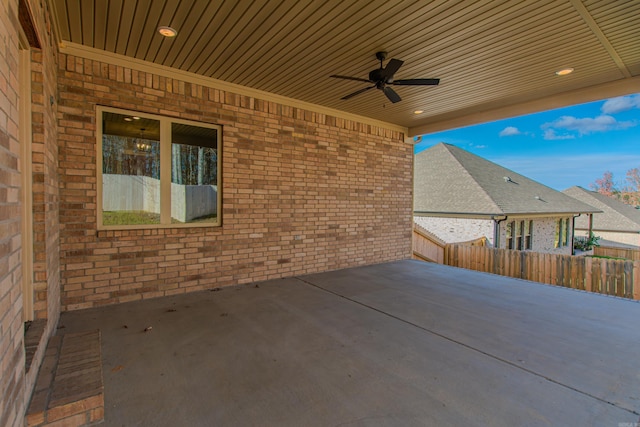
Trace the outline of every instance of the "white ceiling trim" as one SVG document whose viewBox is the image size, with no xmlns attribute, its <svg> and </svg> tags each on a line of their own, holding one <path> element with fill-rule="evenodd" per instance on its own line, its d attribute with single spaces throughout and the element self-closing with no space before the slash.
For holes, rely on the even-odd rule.
<svg viewBox="0 0 640 427">
<path fill-rule="evenodd" d="M 235 93 L 243 96 L 247 96 L 296 108 L 336 117 L 403 133 L 406 137 L 408 128 L 394 124 L 377 120 L 306 102 L 264 91 L 258 90 L 185 71 L 98 49 L 70 42 L 64 42 L 59 45 L 61 53 L 133 69 L 139 71 L 200 85 L 206 87 Z"/>
</svg>

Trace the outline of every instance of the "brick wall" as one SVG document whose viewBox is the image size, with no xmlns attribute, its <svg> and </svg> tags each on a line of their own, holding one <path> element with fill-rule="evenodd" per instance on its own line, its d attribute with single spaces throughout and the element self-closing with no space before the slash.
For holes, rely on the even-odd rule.
<svg viewBox="0 0 640 427">
<path fill-rule="evenodd" d="M 59 202 L 57 122 L 57 74 L 58 70 L 57 47 L 51 32 L 51 15 L 46 2 L 34 3 L 31 8 L 41 45 L 41 49 L 32 49 L 31 73 L 32 145 L 33 206 L 34 254 L 34 314 L 37 319 L 49 319 L 51 325 L 56 325 L 60 310 L 60 285 L 59 222 L 58 218 Z"/>
<path fill-rule="evenodd" d="M 532 251 L 536 252 L 563 255 L 571 255 L 573 250 L 571 245 L 554 248 L 555 239 L 556 223 L 560 217 L 547 217 L 545 218 L 534 218 L 532 244 Z M 500 222 L 500 246 L 504 248 L 506 240 L 506 224 L 509 220 Z M 568 214 L 560 218 L 572 218 L 572 214 Z M 571 242 L 572 236 L 569 229 L 569 242 Z M 571 227 L 571 220 L 568 225 Z M 526 218 L 521 218 L 526 221 Z"/>
<path fill-rule="evenodd" d="M 451 243 L 466 242 L 484 237 L 487 239 L 487 243 L 492 247 L 494 243 L 494 221 L 492 220 L 461 218 L 435 217 L 419 217 L 415 216 L 413 221 L 435 235 L 446 243 Z"/>
<path fill-rule="evenodd" d="M 34 317 L 47 320 L 41 338 L 42 350 L 55 328 L 60 311 L 59 272 L 59 233 L 57 196 L 58 190 L 56 105 L 49 102 L 50 97 L 56 98 L 57 86 L 57 44 L 53 38 L 47 2 L 25 0 L 23 11 L 31 11 L 19 19 L 19 1 L 9 0 L 0 3 L 0 426 L 23 426 L 23 415 L 44 351 L 36 351 L 32 364 L 33 368 L 26 373 L 24 348 L 23 303 L 24 298 L 34 298 Z M 34 295 L 22 295 L 22 247 L 21 224 L 22 220 L 21 209 L 23 197 L 32 197 L 34 204 Z M 21 24 L 31 45 L 39 43 L 39 47 L 31 49 L 31 84 L 33 92 L 30 100 L 20 98 L 19 37 Z M 19 128 L 24 127 L 19 118 L 19 104 L 31 100 L 33 128 L 32 133 L 33 159 L 21 159 L 21 145 L 26 142 L 19 140 Z M 32 161 L 33 192 L 27 195 L 21 193 L 22 161 Z"/>
<path fill-rule="evenodd" d="M 21 182 L 19 170 L 20 159 L 18 104 L 18 38 L 17 1 L 2 1 L 0 5 L 0 426 L 15 426 L 22 425 L 22 416 L 25 408 L 24 395 L 24 355 L 21 280 L 21 249 L 20 188 Z"/>
<path fill-rule="evenodd" d="M 60 199 L 62 292 L 64 309 L 76 309 L 230 285 L 400 259 L 410 257 L 412 221 L 412 146 L 403 142 L 404 135 L 398 132 L 159 76 L 120 66 L 61 54 L 59 82 Z M 96 107 L 98 103 L 108 106 L 223 125 L 222 172 L 222 227 L 212 228 L 105 231 L 96 230 Z"/>
<path fill-rule="evenodd" d="M 464 242 L 483 237 L 487 238 L 489 245 L 494 246 L 494 220 L 488 220 L 457 218 L 433 217 L 413 217 L 416 223 L 447 243 Z M 532 251 L 536 252 L 569 255 L 573 254 L 571 245 L 557 248 L 554 247 L 557 217 L 542 218 L 533 218 L 533 230 Z M 499 223 L 499 248 L 506 248 L 506 225 L 511 219 Z M 530 221 L 530 217 L 513 219 L 519 221 Z M 570 214 L 561 218 L 571 218 Z"/>
</svg>

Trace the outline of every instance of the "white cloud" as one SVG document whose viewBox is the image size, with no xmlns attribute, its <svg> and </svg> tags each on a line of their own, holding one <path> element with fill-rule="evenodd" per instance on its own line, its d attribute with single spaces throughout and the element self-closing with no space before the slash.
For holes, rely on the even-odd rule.
<svg viewBox="0 0 640 427">
<path fill-rule="evenodd" d="M 602 113 L 607 114 L 614 114 L 630 110 L 636 108 L 640 108 L 640 93 L 635 95 L 618 97 L 609 99 L 602 105 L 601 109 Z"/>
<path fill-rule="evenodd" d="M 505 128 L 499 133 L 499 137 L 510 136 L 520 135 L 523 133 L 519 131 L 517 127 L 509 126 Z"/>
<path fill-rule="evenodd" d="M 544 131 L 543 138 L 546 140 L 560 140 L 575 139 L 575 136 L 573 135 L 566 134 L 562 135 L 558 135 L 554 129 L 547 129 Z"/>
<path fill-rule="evenodd" d="M 568 139 L 566 138 L 552 138 L 559 130 L 567 132 L 577 132 L 580 136 L 592 133 L 626 129 L 637 125 L 637 122 L 629 121 L 618 122 L 613 116 L 607 115 L 601 115 L 594 118 L 578 118 L 571 116 L 563 116 L 552 122 L 546 123 L 541 126 L 545 131 L 545 139 Z M 547 135 L 548 130 L 555 131 Z"/>
</svg>

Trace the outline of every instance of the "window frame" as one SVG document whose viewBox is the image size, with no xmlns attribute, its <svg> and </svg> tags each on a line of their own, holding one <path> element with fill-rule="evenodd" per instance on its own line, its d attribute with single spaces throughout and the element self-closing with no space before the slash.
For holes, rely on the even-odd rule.
<svg viewBox="0 0 640 427">
<path fill-rule="evenodd" d="M 531 250 L 533 245 L 533 220 L 529 220 L 525 222 L 524 243 L 525 250 Z"/>
<path fill-rule="evenodd" d="M 570 241 L 571 231 L 569 230 L 569 226 L 571 222 L 571 218 L 558 218 L 556 222 L 556 231 L 555 248 L 560 248 L 570 246 Z"/>
<path fill-rule="evenodd" d="M 97 230 L 104 230 L 169 229 L 174 228 L 206 228 L 222 226 L 222 164 L 223 126 L 218 124 L 181 119 L 169 116 L 160 115 L 97 105 L 96 110 L 96 204 Z M 158 121 L 160 126 L 160 224 L 137 224 L 103 225 L 103 216 L 103 117 L 104 113 L 113 113 L 128 116 L 135 116 Z M 217 183 L 216 220 L 211 222 L 203 222 L 171 223 L 171 184 L 172 140 L 172 123 L 182 124 L 192 126 L 213 129 L 217 131 L 216 145 L 217 155 Z"/>
<path fill-rule="evenodd" d="M 570 218 L 565 218 L 564 234 L 563 237 L 564 237 L 563 242 L 565 247 L 570 245 L 570 229 L 569 231 Z"/>
<path fill-rule="evenodd" d="M 506 236 L 505 248 L 510 250 L 514 249 L 514 247 L 515 221 L 510 221 L 506 223 L 505 238 Z"/>
<path fill-rule="evenodd" d="M 515 248 L 518 250 L 523 250 L 524 248 L 523 242 L 524 232 L 524 227 L 525 221 L 521 220 L 516 222 L 516 241 Z"/>
</svg>

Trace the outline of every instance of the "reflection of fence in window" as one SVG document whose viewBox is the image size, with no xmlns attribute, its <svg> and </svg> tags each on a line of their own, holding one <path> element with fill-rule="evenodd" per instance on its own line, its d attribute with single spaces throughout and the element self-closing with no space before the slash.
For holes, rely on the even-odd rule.
<svg viewBox="0 0 640 427">
<path fill-rule="evenodd" d="M 129 175 L 103 174 L 103 211 L 110 212 L 143 212 L 151 214 L 160 214 L 160 181 L 154 178 Z M 214 222 L 217 212 L 217 186 L 209 185 L 184 185 L 171 183 L 171 195 L 172 203 L 171 216 L 174 222 L 190 222 L 197 219 L 209 218 Z"/>
<path fill-rule="evenodd" d="M 151 177 L 120 174 L 102 174 L 102 202 L 103 212 L 127 212 L 143 214 L 156 214 L 159 216 L 153 220 L 148 218 L 146 219 L 152 223 L 158 223 L 160 211 L 160 180 Z M 113 221 L 132 221 L 132 216 L 128 216 L 117 219 L 113 219 Z M 136 221 L 142 220 L 137 217 Z"/>
</svg>

